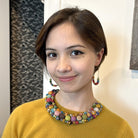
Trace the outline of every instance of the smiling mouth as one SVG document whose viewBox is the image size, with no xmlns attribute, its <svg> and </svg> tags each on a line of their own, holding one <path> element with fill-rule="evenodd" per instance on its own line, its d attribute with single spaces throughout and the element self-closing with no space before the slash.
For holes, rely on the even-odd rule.
<svg viewBox="0 0 138 138">
<path fill-rule="evenodd" d="M 61 82 L 67 82 L 71 81 L 75 79 L 77 75 L 73 76 L 69 76 L 57 77 Z"/>
</svg>

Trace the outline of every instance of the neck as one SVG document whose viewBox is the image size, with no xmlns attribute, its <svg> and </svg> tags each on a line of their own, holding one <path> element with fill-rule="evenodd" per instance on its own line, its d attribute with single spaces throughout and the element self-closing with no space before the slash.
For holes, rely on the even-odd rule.
<svg viewBox="0 0 138 138">
<path fill-rule="evenodd" d="M 56 99 L 59 104 L 65 108 L 73 111 L 82 112 L 88 111 L 92 105 L 92 104 L 96 102 L 96 100 L 93 95 L 92 86 L 91 87 L 80 90 L 77 92 L 65 92 L 61 90 L 56 94 Z"/>
</svg>

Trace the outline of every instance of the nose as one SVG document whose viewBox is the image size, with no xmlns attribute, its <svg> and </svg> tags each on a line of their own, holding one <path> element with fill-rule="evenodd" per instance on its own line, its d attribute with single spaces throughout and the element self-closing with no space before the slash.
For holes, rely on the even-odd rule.
<svg viewBox="0 0 138 138">
<path fill-rule="evenodd" d="M 61 73 L 69 72 L 73 69 L 72 68 L 68 59 L 64 57 L 63 57 L 59 59 L 57 67 L 57 71 Z"/>
</svg>

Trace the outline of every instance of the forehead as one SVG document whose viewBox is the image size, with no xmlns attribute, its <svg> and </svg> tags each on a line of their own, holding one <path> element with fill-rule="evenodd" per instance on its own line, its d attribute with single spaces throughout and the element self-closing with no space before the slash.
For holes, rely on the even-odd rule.
<svg viewBox="0 0 138 138">
<path fill-rule="evenodd" d="M 70 22 L 66 22 L 61 24 L 60 24 L 56 26 L 53 28 L 52 29 L 49 33 L 46 41 L 46 47 L 57 46 L 59 46 L 64 45 L 64 46 L 68 45 L 81 44 L 85 45 L 85 43 L 81 38 L 76 29 Z"/>
</svg>

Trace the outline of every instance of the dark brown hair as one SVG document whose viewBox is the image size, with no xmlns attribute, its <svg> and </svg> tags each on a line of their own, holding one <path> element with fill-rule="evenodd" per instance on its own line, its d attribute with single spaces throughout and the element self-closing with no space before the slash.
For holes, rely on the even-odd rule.
<svg viewBox="0 0 138 138">
<path fill-rule="evenodd" d="M 81 10 L 77 8 L 66 8 L 61 10 L 60 10 L 53 14 L 47 21 L 42 28 L 38 36 L 36 43 L 36 53 L 42 60 L 45 65 L 46 65 L 46 54 L 45 52 L 46 42 L 48 35 L 52 28 L 56 26 L 65 22 L 69 22 L 73 24 L 81 38 L 87 43 L 93 47 L 96 52 L 99 52 L 103 47 L 104 51 L 104 52 L 101 63 L 103 63 L 102 62 L 107 54 L 107 47 L 105 37 L 101 24 L 95 15 L 91 12 L 85 9 L 86 10 Z M 95 71 L 97 71 L 100 65 L 96 67 L 95 66 Z"/>
</svg>

